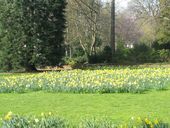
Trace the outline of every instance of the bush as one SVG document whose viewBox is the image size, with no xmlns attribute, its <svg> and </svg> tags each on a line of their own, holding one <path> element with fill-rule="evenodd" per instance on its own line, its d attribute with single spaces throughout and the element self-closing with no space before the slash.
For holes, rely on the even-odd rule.
<svg viewBox="0 0 170 128">
<path fill-rule="evenodd" d="M 99 53 L 92 55 L 88 56 L 88 63 L 92 64 L 103 63 L 104 63 L 104 58 L 103 60 L 102 52 L 99 52 Z"/>
<path fill-rule="evenodd" d="M 97 53 L 93 55 L 91 55 L 88 57 L 89 61 L 90 64 L 101 63 L 111 63 L 112 61 L 112 51 L 110 47 L 111 46 L 105 46 L 103 50 L 102 51 Z"/>
<path fill-rule="evenodd" d="M 87 62 L 87 57 L 85 56 L 80 56 L 78 57 L 72 58 L 66 57 L 63 59 L 64 63 L 64 64 L 69 65 L 73 68 L 82 67 L 80 66 Z"/>
<path fill-rule="evenodd" d="M 66 57 L 62 60 L 65 62 L 63 63 L 67 65 L 74 66 L 76 64 L 76 60 L 73 58 Z"/>
<path fill-rule="evenodd" d="M 130 49 L 122 47 L 118 49 L 117 50 L 114 56 L 114 62 L 121 64 L 123 63 L 124 64 L 134 64 L 149 63 L 166 62 L 168 62 L 170 59 L 170 50 L 166 49 L 168 50 L 163 49 L 161 50 L 154 49 L 149 47 L 148 45 L 144 44 L 136 44 L 133 49 Z M 159 47 L 157 46 L 156 45 L 155 43 L 155 46 L 156 47 Z"/>
<path fill-rule="evenodd" d="M 159 55 L 160 59 L 162 62 L 166 62 L 170 61 L 170 50 L 166 50 L 164 49 L 162 50 L 158 50 Z"/>
<path fill-rule="evenodd" d="M 145 44 L 138 44 L 134 46 L 134 48 L 132 52 L 133 56 L 135 59 L 137 63 L 145 63 L 152 62 L 152 49 L 148 46 Z"/>
<path fill-rule="evenodd" d="M 170 42 L 158 43 L 158 41 L 156 41 L 152 44 L 152 48 L 154 48 L 156 50 L 169 49 L 170 51 Z"/>
<path fill-rule="evenodd" d="M 130 64 L 133 63 L 131 64 L 135 63 L 135 62 L 132 57 L 131 54 L 131 49 L 125 48 L 121 49 L 117 49 L 117 50 L 114 55 L 113 58 L 113 63 L 120 64 Z"/>
<path fill-rule="evenodd" d="M 105 46 L 105 48 L 104 48 L 102 53 L 102 57 L 105 63 L 109 63 L 112 62 L 112 51 L 110 46 Z"/>
</svg>

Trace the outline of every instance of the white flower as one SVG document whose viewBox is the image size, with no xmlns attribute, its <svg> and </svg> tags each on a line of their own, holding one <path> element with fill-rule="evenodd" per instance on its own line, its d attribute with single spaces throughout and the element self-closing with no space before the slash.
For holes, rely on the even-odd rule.
<svg viewBox="0 0 170 128">
<path fill-rule="evenodd" d="M 131 117 L 131 120 L 134 120 L 134 117 Z"/>
<path fill-rule="evenodd" d="M 30 87 L 29 83 L 27 86 L 26 84 L 26 88 L 30 88 Z"/>
<path fill-rule="evenodd" d="M 41 113 L 41 116 L 44 116 L 44 113 Z"/>
<path fill-rule="evenodd" d="M 35 122 L 38 123 L 40 121 L 37 119 L 35 119 Z"/>
</svg>

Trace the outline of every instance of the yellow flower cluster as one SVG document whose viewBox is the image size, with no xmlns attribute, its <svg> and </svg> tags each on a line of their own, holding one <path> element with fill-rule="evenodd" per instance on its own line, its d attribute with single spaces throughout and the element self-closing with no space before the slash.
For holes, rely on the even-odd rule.
<svg viewBox="0 0 170 128">
<path fill-rule="evenodd" d="M 118 89 L 124 92 L 130 92 L 134 90 L 140 91 L 152 88 L 159 89 L 164 89 L 169 83 L 170 85 L 170 68 L 118 68 L 108 69 L 86 70 L 73 70 L 69 71 L 53 72 L 48 72 L 36 74 L 25 74 L 6 77 L 4 77 L 0 78 L 0 90 L 11 91 L 24 90 L 24 91 L 32 89 L 33 90 L 40 90 L 44 89 L 51 90 L 58 90 L 63 91 L 71 89 L 84 88 L 88 90 L 98 90 L 102 89 L 100 88 L 101 86 L 103 90 L 105 88 L 114 89 Z"/>
<path fill-rule="evenodd" d="M 159 123 L 159 121 L 160 120 L 156 119 L 153 121 L 152 121 L 147 118 L 144 119 L 146 120 L 144 120 L 146 124 L 150 126 L 150 128 L 154 128 L 155 125 L 156 127 Z"/>
<path fill-rule="evenodd" d="M 31 117 L 25 117 L 17 115 L 13 115 L 12 112 L 8 112 L 5 116 L 4 119 L 2 119 L 4 127 L 8 126 L 9 127 L 14 127 L 12 126 L 21 127 L 27 127 L 29 126 L 30 128 L 33 127 L 41 127 L 39 126 L 46 128 L 48 123 L 48 127 L 53 126 L 60 127 L 60 125 L 57 123 L 61 123 L 61 125 L 63 128 L 65 128 L 70 125 L 64 125 L 65 124 L 65 120 L 62 119 L 57 117 L 50 112 L 48 113 L 41 113 L 41 117 L 33 116 L 33 118 Z M 161 121 L 157 119 L 153 120 L 152 120 L 148 118 L 143 118 L 139 117 L 135 118 L 136 117 L 131 117 L 131 120 L 128 120 L 130 121 L 123 124 L 122 123 L 118 124 L 114 124 L 114 122 L 107 120 L 90 120 L 86 122 L 82 122 L 84 123 L 83 126 L 81 122 L 80 126 L 81 126 L 85 127 L 87 123 L 88 124 L 92 124 L 91 126 L 97 127 L 101 127 L 100 126 L 104 128 L 106 126 L 109 128 L 113 127 L 113 126 L 117 128 L 161 128 L 165 127 L 165 128 L 169 125 L 168 124 Z M 23 118 L 24 120 L 25 123 L 23 123 Z M 64 127 L 62 126 L 66 126 Z"/>
<path fill-rule="evenodd" d="M 159 125 L 160 123 L 161 125 L 161 121 L 157 120 L 159 119 L 152 120 L 148 118 L 141 119 L 143 118 L 140 117 L 136 118 L 132 117 L 131 119 L 133 122 L 137 122 L 136 125 L 143 125 L 141 124 L 146 125 L 147 128 L 154 128 L 155 126 L 158 127 Z"/>
<path fill-rule="evenodd" d="M 47 114 L 42 112 L 41 115 L 42 117 L 47 116 L 51 116 L 53 114 L 50 112 Z"/>
</svg>

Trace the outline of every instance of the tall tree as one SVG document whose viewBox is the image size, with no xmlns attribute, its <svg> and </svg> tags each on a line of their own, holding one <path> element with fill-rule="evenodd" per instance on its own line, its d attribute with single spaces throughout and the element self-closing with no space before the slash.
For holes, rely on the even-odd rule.
<svg viewBox="0 0 170 128">
<path fill-rule="evenodd" d="M 0 0 L 0 16 L 1 38 L 1 44 L 4 48 L 1 48 L 1 58 L 5 59 L 6 61 L 6 57 L 2 54 L 7 54 L 10 58 L 10 62 L 13 67 L 20 66 L 24 67 L 27 71 L 36 70 L 36 66 L 46 65 L 53 66 L 59 63 L 64 52 L 63 46 L 64 38 L 65 18 L 64 11 L 65 13 L 66 0 L 17 0 L 19 1 L 11 0 L 13 1 L 5 0 Z M 10 50 L 8 50 L 9 48 L 10 46 Z"/>
</svg>

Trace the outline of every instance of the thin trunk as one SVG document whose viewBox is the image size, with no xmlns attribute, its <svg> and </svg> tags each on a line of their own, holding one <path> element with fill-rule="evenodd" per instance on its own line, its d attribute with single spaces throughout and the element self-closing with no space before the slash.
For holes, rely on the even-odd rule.
<svg viewBox="0 0 170 128">
<path fill-rule="evenodd" d="M 79 27 L 78 27 L 77 23 L 75 23 L 76 29 L 78 34 L 80 46 L 81 46 L 86 55 L 88 55 L 88 51 L 87 51 L 85 46 L 84 45 L 82 41 L 82 37 L 79 31 Z"/>
<path fill-rule="evenodd" d="M 111 34 L 110 37 L 112 38 L 110 39 L 110 45 L 112 50 L 112 57 L 116 50 L 116 45 L 115 45 L 115 0 L 112 0 L 112 3 L 111 3 Z M 112 58 L 113 58 L 113 57 Z"/>
<path fill-rule="evenodd" d="M 96 25 L 97 19 L 97 14 L 95 12 L 95 17 L 94 21 L 95 21 L 93 24 L 92 33 L 93 31 L 92 37 L 92 41 L 90 50 L 90 54 L 91 56 L 94 52 L 95 53 L 96 39 L 96 34 L 97 30 L 96 32 L 97 28 L 97 23 Z"/>
<path fill-rule="evenodd" d="M 72 49 L 70 45 L 69 48 L 69 57 L 72 58 Z"/>
<path fill-rule="evenodd" d="M 90 50 L 90 55 L 91 55 L 96 52 L 95 51 L 96 39 L 96 35 L 95 32 L 92 36 L 92 44 Z"/>
<path fill-rule="evenodd" d="M 88 55 L 88 53 L 84 45 L 83 44 L 81 39 L 79 39 L 79 42 L 82 48 L 86 55 Z"/>
<path fill-rule="evenodd" d="M 65 56 L 68 57 L 68 46 L 66 46 L 65 49 Z"/>
</svg>

